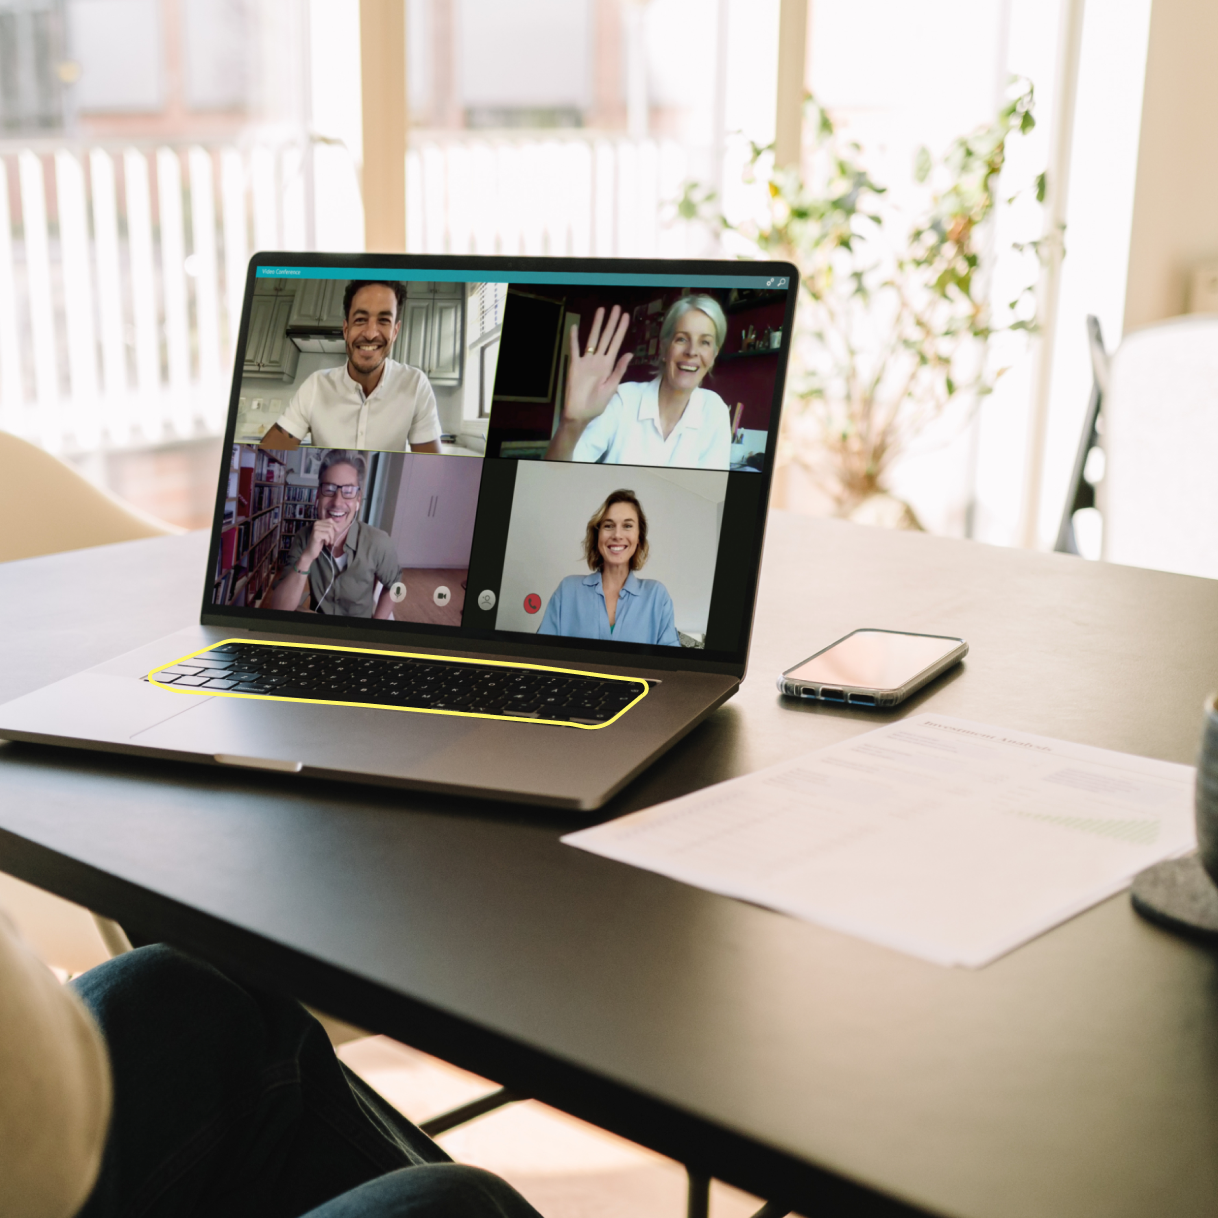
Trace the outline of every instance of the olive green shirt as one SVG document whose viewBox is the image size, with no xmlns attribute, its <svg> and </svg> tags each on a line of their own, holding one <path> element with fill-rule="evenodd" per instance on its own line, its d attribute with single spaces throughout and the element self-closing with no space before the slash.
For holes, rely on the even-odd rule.
<svg viewBox="0 0 1218 1218">
<path fill-rule="evenodd" d="M 0 1213 L 6 1218 L 71 1218 L 86 1201 L 100 1168 L 111 1107 L 111 1080 L 106 1050 L 99 1033 L 81 1002 L 19 941 L 7 919 L 0 912 Z"/>
<path fill-rule="evenodd" d="M 374 593 L 377 579 L 387 588 L 399 580 L 401 568 L 395 546 L 389 534 L 357 520 L 347 533 L 344 550 L 347 560 L 346 569 L 338 571 L 332 556 L 325 550 L 312 562 L 307 574 L 307 586 L 314 610 L 327 614 L 371 618 L 375 610 Z M 299 564 L 312 532 L 311 528 L 299 530 L 295 536 L 287 562 L 281 570 L 280 579 Z"/>
</svg>

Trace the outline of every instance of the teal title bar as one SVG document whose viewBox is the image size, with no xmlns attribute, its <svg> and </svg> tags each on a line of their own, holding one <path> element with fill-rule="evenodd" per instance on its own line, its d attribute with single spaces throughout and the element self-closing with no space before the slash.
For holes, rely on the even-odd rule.
<svg viewBox="0 0 1218 1218">
<path fill-rule="evenodd" d="M 790 285 L 787 277 L 724 275 L 623 274 L 600 272 L 481 271 L 477 270 L 447 271 L 435 269 L 306 267 L 257 267 L 257 278 L 350 280 L 367 279 L 384 279 L 402 282 L 451 282 L 474 283 L 498 282 L 516 284 L 569 284 L 574 285 L 715 288 L 787 289 Z"/>
</svg>

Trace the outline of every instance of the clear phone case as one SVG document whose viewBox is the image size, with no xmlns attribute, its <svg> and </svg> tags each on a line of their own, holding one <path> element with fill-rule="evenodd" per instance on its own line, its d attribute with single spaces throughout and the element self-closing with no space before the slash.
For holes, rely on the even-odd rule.
<svg viewBox="0 0 1218 1218">
<path fill-rule="evenodd" d="M 883 630 L 863 627 L 838 640 L 796 664 L 778 677 L 777 684 L 780 693 L 788 697 L 865 707 L 890 707 L 898 705 L 919 689 L 963 659 L 969 649 L 966 641 L 958 637 Z M 865 632 L 938 639 L 955 644 L 944 654 L 899 686 L 890 688 L 828 683 L 791 677 L 791 674 L 812 660 L 839 646 L 854 635 Z"/>
</svg>

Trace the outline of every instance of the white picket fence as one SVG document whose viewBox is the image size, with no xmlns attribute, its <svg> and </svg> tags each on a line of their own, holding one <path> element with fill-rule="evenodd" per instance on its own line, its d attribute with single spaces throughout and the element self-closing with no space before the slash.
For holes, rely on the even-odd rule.
<svg viewBox="0 0 1218 1218">
<path fill-rule="evenodd" d="M 363 221 L 355 169 L 345 148 L 327 144 L 159 147 L 0 146 L 0 427 L 66 455 L 165 443 L 221 431 L 248 257 L 256 249 L 362 249 Z M 624 256 L 672 256 L 706 252 L 676 219 L 673 204 L 687 171 L 679 145 L 577 137 L 555 138 L 422 138 L 407 156 L 407 244 L 410 251 L 433 253 Z"/>
</svg>

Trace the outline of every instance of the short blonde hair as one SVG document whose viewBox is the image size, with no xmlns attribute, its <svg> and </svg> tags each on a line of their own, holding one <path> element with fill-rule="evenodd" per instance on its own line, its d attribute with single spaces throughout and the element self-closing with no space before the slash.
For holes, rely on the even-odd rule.
<svg viewBox="0 0 1218 1218">
<path fill-rule="evenodd" d="M 696 294 L 678 298 L 669 308 L 663 321 L 660 336 L 660 351 L 665 353 L 675 334 L 678 323 L 685 314 L 694 310 L 701 311 L 711 320 L 715 332 L 716 354 L 723 348 L 727 335 L 727 324 L 726 317 L 720 304 L 715 298 L 704 294 Z"/>
<path fill-rule="evenodd" d="M 604 561 L 598 542 L 600 528 L 606 514 L 613 505 L 620 503 L 630 503 L 637 512 L 639 541 L 630 560 L 631 571 L 643 568 L 648 556 L 647 521 L 640 503 L 634 491 L 629 489 L 620 489 L 612 492 L 588 522 L 584 541 L 585 559 L 590 570 L 595 572 L 603 569 Z"/>
</svg>

